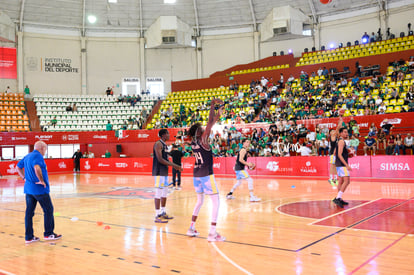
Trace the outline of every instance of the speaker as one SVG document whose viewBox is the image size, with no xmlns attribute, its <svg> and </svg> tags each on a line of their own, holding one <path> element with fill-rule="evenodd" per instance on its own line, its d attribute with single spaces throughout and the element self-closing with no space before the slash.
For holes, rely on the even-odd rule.
<svg viewBox="0 0 414 275">
<path fill-rule="evenodd" d="M 121 144 L 117 144 L 116 147 L 116 152 L 118 153 L 122 153 L 122 145 Z"/>
<path fill-rule="evenodd" d="M 273 56 L 277 56 L 277 52 L 273 52 Z"/>
</svg>

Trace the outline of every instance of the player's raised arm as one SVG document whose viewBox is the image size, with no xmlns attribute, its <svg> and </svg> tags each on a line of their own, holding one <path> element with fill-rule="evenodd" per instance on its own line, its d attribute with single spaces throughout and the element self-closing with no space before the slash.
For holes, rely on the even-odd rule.
<svg viewBox="0 0 414 275">
<path fill-rule="evenodd" d="M 222 100 L 220 99 L 213 99 L 211 102 L 209 117 L 207 125 L 201 137 L 201 141 L 203 145 L 208 146 L 208 140 L 211 130 L 213 126 L 219 119 L 222 113 L 224 108 L 224 104 Z M 217 111 L 215 109 L 217 104 L 218 106 L 219 104 Z"/>
</svg>

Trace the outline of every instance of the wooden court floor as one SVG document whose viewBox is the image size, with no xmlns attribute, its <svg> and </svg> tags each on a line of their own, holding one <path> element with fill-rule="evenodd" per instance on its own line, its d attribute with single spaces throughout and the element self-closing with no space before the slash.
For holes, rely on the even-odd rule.
<svg viewBox="0 0 414 275">
<path fill-rule="evenodd" d="M 28 245 L 24 244 L 24 215 L 25 205 L 22 182 L 15 177 L 0 178 L 0 274 L 215 274 L 414 274 L 414 182 L 398 182 L 394 180 L 353 180 L 344 198 L 351 204 L 343 209 L 339 209 L 330 202 L 337 192 L 324 179 L 304 179 L 254 178 L 255 194 L 263 200 L 258 203 L 249 203 L 246 182 L 235 193 L 236 199 L 227 201 L 225 195 L 236 181 L 232 178 L 216 178 L 220 188 L 221 202 L 217 229 L 228 241 L 221 243 L 209 243 L 206 239 L 208 234 L 211 208 L 210 199 L 206 198 L 196 226 L 201 235 L 195 239 L 186 236 L 196 198 L 190 177 L 183 177 L 183 190 L 171 190 L 167 204 L 167 212 L 175 217 L 167 224 L 154 224 L 153 178 L 149 176 L 94 174 L 60 174 L 49 176 L 52 183 L 51 194 L 55 208 L 56 233 L 63 234 L 62 240 L 51 242 L 42 241 Z M 43 237 L 43 222 L 42 211 L 38 205 L 34 219 L 35 236 Z"/>
</svg>

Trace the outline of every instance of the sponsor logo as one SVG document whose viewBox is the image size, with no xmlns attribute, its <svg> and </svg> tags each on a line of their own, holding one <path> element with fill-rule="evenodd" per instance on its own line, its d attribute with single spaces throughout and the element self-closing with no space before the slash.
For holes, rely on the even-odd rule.
<svg viewBox="0 0 414 275">
<path fill-rule="evenodd" d="M 107 135 L 94 135 L 93 138 L 96 139 L 105 139 L 106 140 L 108 138 Z"/>
<path fill-rule="evenodd" d="M 28 139 L 25 137 L 12 137 L 12 140 L 17 140 L 15 141 L 24 140 L 24 141 Z"/>
<path fill-rule="evenodd" d="M 300 168 L 300 172 L 305 173 L 313 173 L 311 174 L 317 173 L 317 169 L 313 167 L 312 168 L 312 164 L 311 161 L 308 161 L 305 163 L 306 167 L 302 167 Z"/>
<path fill-rule="evenodd" d="M 63 169 L 67 168 L 67 164 L 66 166 L 65 162 L 59 162 L 58 167 L 62 169 Z"/>
<path fill-rule="evenodd" d="M 9 174 L 13 174 L 17 173 L 17 167 L 15 167 L 15 164 L 10 164 L 9 167 L 9 169 L 7 169 L 7 173 Z"/>
<path fill-rule="evenodd" d="M 323 123 L 319 124 L 319 127 L 324 127 L 329 129 L 334 128 L 338 127 L 337 126 L 337 124 L 335 123 Z"/>
<path fill-rule="evenodd" d="M 388 119 L 388 123 L 391 124 L 400 124 L 402 120 L 403 119 L 397 118 L 391 118 L 393 119 Z M 380 124 L 381 128 L 384 124 L 385 126 L 385 120 L 383 120 Z"/>
<path fill-rule="evenodd" d="M 380 166 L 380 170 L 383 171 L 410 171 L 410 168 L 408 163 L 381 163 Z"/>
<path fill-rule="evenodd" d="M 99 163 L 98 162 L 98 167 L 109 167 L 110 165 L 109 164 Z"/>
<path fill-rule="evenodd" d="M 266 165 L 266 169 L 267 169 L 273 172 L 292 172 L 293 170 L 293 168 L 284 168 L 279 166 L 279 162 L 275 161 L 271 161 Z"/>
<path fill-rule="evenodd" d="M 147 134 L 138 134 L 138 138 L 147 138 L 150 136 Z"/>
<path fill-rule="evenodd" d="M 142 168 L 147 166 L 149 165 L 137 162 L 134 162 L 134 168 Z"/>
<path fill-rule="evenodd" d="M 79 135 L 68 135 L 68 140 L 72 141 L 75 140 L 79 140 Z"/>
<path fill-rule="evenodd" d="M 115 166 L 118 168 L 127 168 L 128 166 L 128 164 L 126 163 L 115 163 Z"/>
<path fill-rule="evenodd" d="M 193 168 L 193 164 L 189 163 L 184 163 L 183 165 L 183 169 L 189 169 Z"/>
<path fill-rule="evenodd" d="M 44 141 L 48 141 L 54 137 L 51 135 L 37 135 L 36 134 L 35 139 L 38 139 Z"/>
<path fill-rule="evenodd" d="M 87 170 L 91 169 L 91 167 L 89 163 L 89 161 L 85 161 L 84 169 L 85 168 Z"/>
<path fill-rule="evenodd" d="M 349 164 L 350 167 L 354 170 L 355 169 L 356 170 L 360 170 L 360 163 L 359 162 L 357 163 Z"/>
<path fill-rule="evenodd" d="M 66 141 L 67 139 L 67 135 L 63 135 L 62 138 L 63 141 Z"/>
<path fill-rule="evenodd" d="M 214 163 L 213 166 L 213 168 L 220 169 L 220 164 L 222 163 Z"/>
</svg>

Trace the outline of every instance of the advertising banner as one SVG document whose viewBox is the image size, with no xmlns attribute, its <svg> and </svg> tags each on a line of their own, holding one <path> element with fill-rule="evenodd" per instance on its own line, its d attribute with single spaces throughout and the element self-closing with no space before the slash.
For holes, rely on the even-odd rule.
<svg viewBox="0 0 414 275">
<path fill-rule="evenodd" d="M 406 178 L 413 179 L 414 177 L 413 168 L 414 170 L 414 156 L 402 155 L 396 156 L 375 156 L 371 157 L 371 163 L 372 177 L 377 178 Z"/>
<path fill-rule="evenodd" d="M 0 47 L 0 79 L 17 79 L 17 61 L 16 48 L 14 48 Z"/>
</svg>

